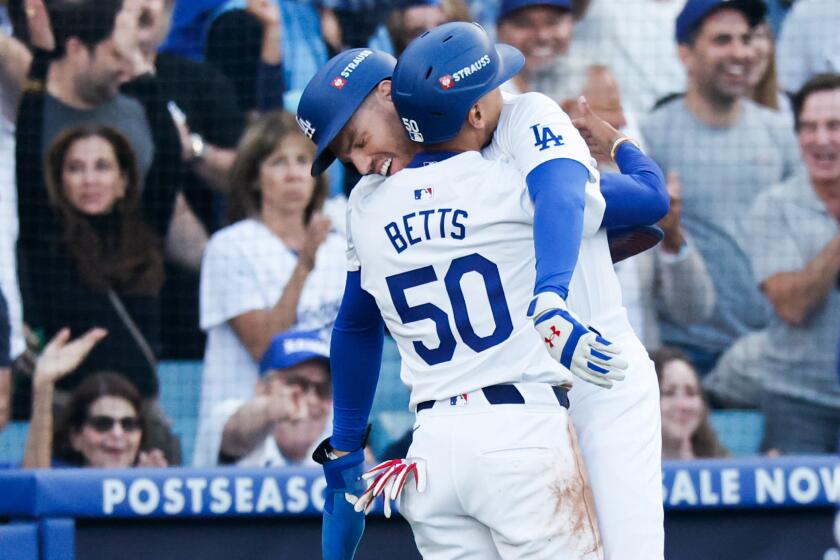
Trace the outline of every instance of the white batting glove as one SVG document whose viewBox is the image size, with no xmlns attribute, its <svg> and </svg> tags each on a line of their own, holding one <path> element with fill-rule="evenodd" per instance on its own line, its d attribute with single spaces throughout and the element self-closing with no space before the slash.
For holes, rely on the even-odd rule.
<svg viewBox="0 0 840 560">
<path fill-rule="evenodd" d="M 345 494 L 347 501 L 354 505 L 355 512 L 362 512 L 366 515 L 370 512 L 377 496 L 381 494 L 384 500 L 384 514 L 389 519 L 391 515 L 391 502 L 397 500 L 403 489 L 409 477 L 413 474 L 417 491 L 421 493 L 425 491 L 426 481 L 425 463 L 420 459 L 396 459 L 380 463 L 363 474 L 362 478 L 368 482 L 367 490 L 360 497 L 350 494 Z"/>
<path fill-rule="evenodd" d="M 542 338 L 551 356 L 580 379 L 604 388 L 611 388 L 614 383 L 625 378 L 624 370 L 628 367 L 628 363 L 617 355 L 622 351 L 617 346 L 603 338 L 593 329 L 585 327 L 573 313 L 567 309 L 565 302 L 558 294 L 551 292 L 543 292 L 534 297 L 528 308 L 528 316 L 532 318 L 536 329 Z"/>
</svg>

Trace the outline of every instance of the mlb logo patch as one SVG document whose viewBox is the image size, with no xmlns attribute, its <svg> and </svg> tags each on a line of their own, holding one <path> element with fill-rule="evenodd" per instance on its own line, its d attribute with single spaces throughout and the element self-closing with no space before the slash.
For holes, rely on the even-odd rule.
<svg viewBox="0 0 840 560">
<path fill-rule="evenodd" d="M 441 86 L 445 91 L 453 87 L 454 83 L 453 79 L 451 75 L 447 75 L 439 78 L 439 82 Z"/>
<path fill-rule="evenodd" d="M 414 190 L 414 198 L 416 201 L 425 200 L 431 200 L 434 196 L 432 187 L 426 187 Z"/>
<path fill-rule="evenodd" d="M 466 406 L 468 403 L 468 394 L 461 394 L 450 398 L 450 406 Z"/>
<path fill-rule="evenodd" d="M 331 83 L 332 87 L 336 88 L 336 89 L 340 90 L 345 86 L 347 82 L 345 78 L 339 77 L 337 77 L 333 79 Z"/>
</svg>

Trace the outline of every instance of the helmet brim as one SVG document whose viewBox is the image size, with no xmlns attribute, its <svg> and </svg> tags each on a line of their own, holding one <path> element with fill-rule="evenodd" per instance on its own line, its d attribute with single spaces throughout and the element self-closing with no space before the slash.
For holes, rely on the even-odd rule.
<svg viewBox="0 0 840 560">
<path fill-rule="evenodd" d="M 500 86 L 520 72 L 524 65 L 525 61 L 524 55 L 520 51 L 514 47 L 503 43 L 497 43 L 495 47 L 500 59 L 500 68 L 493 83 L 493 88 Z"/>
</svg>

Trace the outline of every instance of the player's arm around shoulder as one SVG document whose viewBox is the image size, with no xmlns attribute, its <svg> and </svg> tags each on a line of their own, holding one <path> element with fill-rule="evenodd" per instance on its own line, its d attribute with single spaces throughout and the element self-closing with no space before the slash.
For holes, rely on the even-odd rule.
<svg viewBox="0 0 840 560">
<path fill-rule="evenodd" d="M 586 167 L 592 177 L 598 177 L 590 153 L 586 143 L 566 112 L 553 100 L 546 95 L 536 92 L 531 92 L 515 96 L 505 96 L 504 106 L 494 138 L 498 150 L 509 157 L 526 177 L 533 169 L 546 162 L 556 159 L 570 159 L 578 162 Z"/>
</svg>

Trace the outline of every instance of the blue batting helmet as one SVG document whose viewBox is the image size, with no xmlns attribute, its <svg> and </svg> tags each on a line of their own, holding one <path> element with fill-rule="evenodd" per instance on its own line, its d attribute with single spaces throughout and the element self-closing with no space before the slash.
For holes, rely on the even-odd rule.
<svg viewBox="0 0 840 560">
<path fill-rule="evenodd" d="M 412 141 L 427 144 L 440 143 L 451 139 L 458 134 L 471 107 L 483 96 L 498 87 L 517 73 L 524 65 L 524 57 L 516 48 L 503 44 L 494 44 L 482 27 L 476 23 L 452 22 L 440 26 L 425 33 L 410 43 L 401 56 L 393 73 L 392 86 L 392 99 Z"/>
<path fill-rule="evenodd" d="M 339 133 L 374 88 L 383 80 L 391 78 L 397 60 L 387 53 L 365 48 L 358 48 L 342 52 L 328 61 L 309 82 L 303 92 L 298 106 L 296 120 L 304 134 L 316 144 L 316 157 L 311 169 L 312 176 L 320 175 L 335 159 L 335 155 L 329 150 L 329 145 Z"/>
</svg>

